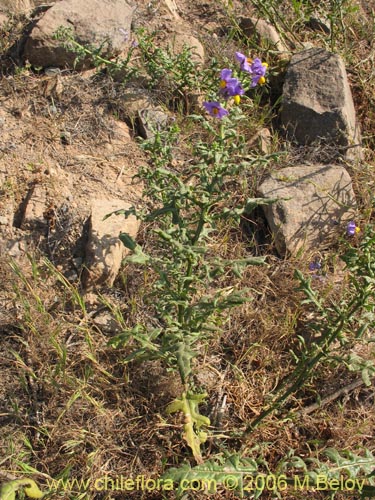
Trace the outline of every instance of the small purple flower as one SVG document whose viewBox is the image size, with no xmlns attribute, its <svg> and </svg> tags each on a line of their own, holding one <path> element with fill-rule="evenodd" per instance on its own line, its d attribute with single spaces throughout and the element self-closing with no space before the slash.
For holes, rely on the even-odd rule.
<svg viewBox="0 0 375 500">
<path fill-rule="evenodd" d="M 250 72 L 250 65 L 252 62 L 253 61 L 249 58 L 248 58 L 243 54 L 239 52 L 236 52 L 235 55 L 236 59 L 240 64 L 240 68 L 243 72 L 244 71 Z"/>
<path fill-rule="evenodd" d="M 225 68 L 220 72 L 220 76 L 221 80 L 226 82 L 227 80 L 231 78 L 232 74 L 232 70 L 230 69 Z"/>
<path fill-rule="evenodd" d="M 356 225 L 354 221 L 352 221 L 348 223 L 346 231 L 348 236 L 353 236 L 358 233 L 360 232 L 360 228 Z"/>
<path fill-rule="evenodd" d="M 316 261 L 309 263 L 309 270 L 312 271 L 316 271 L 321 269 L 321 263 Z"/>
<path fill-rule="evenodd" d="M 244 90 L 240 82 L 237 78 L 231 78 L 232 70 L 228 69 L 223 69 L 220 74 L 220 94 L 226 99 L 233 96 L 239 96 L 244 94 Z"/>
<path fill-rule="evenodd" d="M 264 84 L 266 80 L 265 79 L 265 74 L 267 70 L 267 63 L 262 63 L 260 59 L 256 57 L 250 66 L 250 71 L 249 71 L 252 77 L 252 82 L 251 87 L 254 87 L 259 84 Z"/>
<path fill-rule="evenodd" d="M 207 101 L 203 102 L 203 105 L 206 110 L 210 115 L 219 119 L 223 118 L 224 116 L 228 114 L 227 110 L 221 106 L 219 102 L 212 101 L 208 102 Z"/>
</svg>

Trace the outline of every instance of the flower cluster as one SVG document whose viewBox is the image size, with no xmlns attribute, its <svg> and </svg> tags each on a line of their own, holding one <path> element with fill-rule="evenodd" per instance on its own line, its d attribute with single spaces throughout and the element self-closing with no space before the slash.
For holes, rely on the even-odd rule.
<svg viewBox="0 0 375 500">
<path fill-rule="evenodd" d="M 268 64 L 264 62 L 264 63 L 258 58 L 253 59 L 248 58 L 243 54 L 239 52 L 236 52 L 236 59 L 240 64 L 241 70 L 250 73 L 252 78 L 252 82 L 251 87 L 255 87 L 257 84 L 262 85 L 266 82 L 265 75 L 267 70 Z"/>
<path fill-rule="evenodd" d="M 266 82 L 265 75 L 268 67 L 267 63 L 262 63 L 258 57 L 253 60 L 248 58 L 243 54 L 239 52 L 235 52 L 236 59 L 240 64 L 240 69 L 245 72 L 249 73 L 251 77 L 251 89 Z M 235 103 L 239 105 L 241 97 L 245 92 L 241 82 L 236 78 L 232 76 L 232 69 L 224 68 L 220 74 L 219 95 L 227 101 L 232 96 Z M 220 119 L 227 115 L 228 111 L 222 107 L 220 103 L 216 101 L 205 101 L 203 105 L 207 112 L 212 116 Z"/>
<path fill-rule="evenodd" d="M 220 81 L 220 89 L 219 93 L 226 99 L 233 96 L 239 103 L 239 96 L 244 95 L 244 90 L 240 81 L 236 78 L 232 78 L 232 70 L 226 68 L 221 71 L 220 76 L 221 80 Z"/>
</svg>

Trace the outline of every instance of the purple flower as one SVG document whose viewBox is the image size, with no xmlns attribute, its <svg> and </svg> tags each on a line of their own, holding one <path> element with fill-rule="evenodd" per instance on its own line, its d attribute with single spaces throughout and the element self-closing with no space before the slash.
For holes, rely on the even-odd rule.
<svg viewBox="0 0 375 500">
<path fill-rule="evenodd" d="M 253 61 L 249 58 L 248 58 L 243 54 L 239 52 L 236 52 L 235 55 L 237 61 L 240 62 L 240 67 L 242 71 L 245 71 L 250 72 L 250 65 L 252 62 Z"/>
<path fill-rule="evenodd" d="M 203 105 L 206 110 L 210 115 L 219 119 L 223 118 L 224 116 L 228 114 L 227 110 L 221 106 L 219 102 L 212 101 L 208 102 L 207 101 L 203 102 Z"/>
<path fill-rule="evenodd" d="M 231 78 L 232 74 L 232 70 L 225 68 L 220 72 L 220 76 L 221 80 L 226 82 L 227 80 Z"/>
<path fill-rule="evenodd" d="M 320 262 L 314 261 L 309 264 L 309 270 L 311 271 L 315 271 L 321 269 L 321 265 Z"/>
<path fill-rule="evenodd" d="M 244 90 L 240 82 L 237 78 L 231 78 L 232 70 L 228 69 L 223 69 L 220 74 L 220 94 L 226 99 L 233 96 L 239 96 L 244 94 Z"/>
<path fill-rule="evenodd" d="M 348 223 L 346 231 L 348 236 L 353 236 L 358 233 L 360 232 L 360 228 L 356 225 L 354 221 L 352 221 Z"/>
<path fill-rule="evenodd" d="M 240 62 L 240 66 L 241 70 L 249 73 L 252 77 L 252 82 L 251 87 L 254 87 L 259 84 L 261 85 L 265 83 L 265 75 L 268 66 L 267 63 L 263 63 L 259 58 L 252 59 L 248 58 L 243 54 L 239 52 L 236 52 L 236 59 Z"/>
<path fill-rule="evenodd" d="M 260 59 L 256 57 L 250 66 L 250 71 L 249 71 L 252 77 L 252 83 L 251 87 L 255 87 L 258 84 L 264 84 L 266 80 L 265 79 L 265 74 L 267 70 L 267 63 L 262 63 Z"/>
</svg>

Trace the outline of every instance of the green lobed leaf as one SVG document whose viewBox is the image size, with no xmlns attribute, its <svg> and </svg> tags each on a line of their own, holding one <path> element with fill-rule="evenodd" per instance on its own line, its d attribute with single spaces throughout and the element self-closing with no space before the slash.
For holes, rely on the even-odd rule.
<svg viewBox="0 0 375 500">
<path fill-rule="evenodd" d="M 175 400 L 167 406 L 166 411 L 169 415 L 179 411 L 183 412 L 185 418 L 183 438 L 184 438 L 191 449 L 194 457 L 198 464 L 203 462 L 200 447 L 200 445 L 206 441 L 207 437 L 207 433 L 201 430 L 202 427 L 210 425 L 210 421 L 207 417 L 200 414 L 198 406 L 206 399 L 207 395 L 206 393 L 200 394 L 183 393 L 180 399 Z"/>
</svg>

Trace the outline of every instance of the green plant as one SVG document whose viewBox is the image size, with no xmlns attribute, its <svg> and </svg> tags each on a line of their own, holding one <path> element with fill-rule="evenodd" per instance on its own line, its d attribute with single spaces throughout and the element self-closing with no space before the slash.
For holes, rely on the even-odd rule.
<svg viewBox="0 0 375 500">
<path fill-rule="evenodd" d="M 165 49 L 158 47 L 154 41 L 156 33 L 148 33 L 144 30 L 137 30 L 137 37 L 138 45 L 141 52 L 142 64 L 149 78 L 149 84 L 150 88 L 160 88 L 161 83 L 163 87 L 169 87 L 171 92 L 180 93 L 188 89 L 193 90 L 198 88 L 201 81 L 201 77 L 198 71 L 197 65 L 192 56 L 193 50 L 185 45 L 180 52 L 175 54 L 169 46 Z"/>
<path fill-rule="evenodd" d="M 354 5 L 352 1 L 346 0 L 330 0 L 329 5 L 329 11 L 327 14 L 327 16 L 330 21 L 330 27 L 331 31 L 330 36 L 330 49 L 335 52 L 338 39 L 341 36 L 343 39 L 345 47 L 347 43 L 347 30 L 345 22 L 345 19 L 348 15 L 358 11 L 358 6 Z"/>
<path fill-rule="evenodd" d="M 127 233 L 120 236 L 122 243 L 134 253 L 126 260 L 152 268 L 157 277 L 152 298 L 159 327 L 151 329 L 140 324 L 112 339 L 110 343 L 118 348 L 134 340 L 139 347 L 125 359 L 162 359 L 168 367 L 178 370 L 184 387 L 182 398 L 173 403 L 173 412 L 178 407 L 185 410 L 185 416 L 193 414 L 187 408 L 194 407 L 194 418 L 190 419 L 185 435 L 197 461 L 201 461 L 199 446 L 202 436 L 199 423 L 198 403 L 203 401 L 204 397 L 194 393 L 192 378 L 193 360 L 199 353 L 202 346 L 216 331 L 225 311 L 251 299 L 249 291 L 214 287 L 219 276 L 231 270 L 239 277 L 245 266 L 263 264 L 265 259 L 257 257 L 246 257 L 231 261 L 210 255 L 209 243 L 214 234 L 218 221 L 231 220 L 238 223 L 242 214 L 261 204 L 271 203 L 275 200 L 249 199 L 239 206 L 230 206 L 231 192 L 225 188 L 227 180 L 235 177 L 240 178 L 243 172 L 256 166 L 258 159 L 245 156 L 245 139 L 237 133 L 236 126 L 243 118 L 240 108 L 233 108 L 230 119 L 223 120 L 220 124 L 212 123 L 198 115 L 193 118 L 212 136 L 211 142 L 199 142 L 194 149 L 194 163 L 178 173 L 170 168 L 173 148 L 178 132 L 177 126 L 173 125 L 168 132 L 157 133 L 154 139 L 143 144 L 151 159 L 151 165 L 143 168 L 139 174 L 145 184 L 145 197 L 153 201 L 152 211 L 140 211 L 133 208 L 124 212 L 125 216 L 133 214 L 144 222 L 157 222 L 157 227 L 153 229 L 155 244 L 153 255 L 148 255 Z M 205 290 L 212 290 L 211 294 L 204 294 Z"/>
</svg>

